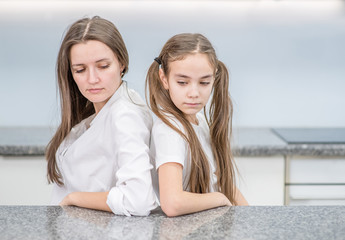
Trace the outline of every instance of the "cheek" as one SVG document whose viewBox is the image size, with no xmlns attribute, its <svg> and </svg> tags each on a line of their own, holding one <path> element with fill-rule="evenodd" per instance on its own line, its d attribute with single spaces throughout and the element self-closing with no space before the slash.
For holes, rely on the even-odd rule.
<svg viewBox="0 0 345 240">
<path fill-rule="evenodd" d="M 208 99 L 209 99 L 212 93 L 212 87 L 211 87 L 207 89 L 205 89 L 204 93 L 204 97 Z"/>
<path fill-rule="evenodd" d="M 78 86 L 79 86 L 81 82 L 80 77 L 77 76 L 73 74 L 72 75 L 74 81 L 77 85 Z"/>
<path fill-rule="evenodd" d="M 82 77 L 78 76 L 75 77 L 73 76 L 74 81 L 80 90 L 82 89 L 84 85 L 85 85 L 83 80 Z"/>
<path fill-rule="evenodd" d="M 211 95 L 212 93 L 213 88 L 211 86 L 208 91 L 208 95 Z"/>
<path fill-rule="evenodd" d="M 111 80 L 115 80 L 117 82 L 120 78 L 121 80 L 121 73 L 120 71 L 116 69 L 113 69 L 110 71 L 102 73 L 104 74 L 103 77 L 105 79 Z"/>
<path fill-rule="evenodd" d="M 173 98 L 177 100 L 180 98 L 182 98 L 183 94 L 183 89 L 178 87 L 179 86 L 169 86 L 169 93 L 171 98 L 173 99 Z"/>
<path fill-rule="evenodd" d="M 183 99 L 181 92 L 182 91 L 176 91 L 176 90 L 175 88 L 175 92 L 173 88 L 169 88 L 169 94 L 171 101 L 175 104 L 173 105 L 177 106 L 179 105 L 179 101 L 180 103 Z"/>
</svg>

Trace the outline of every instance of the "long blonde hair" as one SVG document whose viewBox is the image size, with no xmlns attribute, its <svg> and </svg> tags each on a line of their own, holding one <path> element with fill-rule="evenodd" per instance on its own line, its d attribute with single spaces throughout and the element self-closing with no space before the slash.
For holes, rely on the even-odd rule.
<svg viewBox="0 0 345 240">
<path fill-rule="evenodd" d="M 226 67 L 222 62 L 218 60 L 214 48 L 207 38 L 200 34 L 195 34 L 186 33 L 176 35 L 169 39 L 162 49 L 157 60 L 152 63 L 148 71 L 146 79 L 146 98 L 149 103 L 151 109 L 155 115 L 171 128 L 180 134 L 188 144 L 190 150 L 191 162 L 191 169 L 190 178 L 188 184 L 191 192 L 198 193 L 205 193 L 210 191 L 210 168 L 208 160 L 203 150 L 191 123 L 187 120 L 182 111 L 175 106 L 170 97 L 169 92 L 165 89 L 159 76 L 160 65 L 166 77 L 169 75 L 169 63 L 175 61 L 184 59 L 188 54 L 201 53 L 207 55 L 211 65 L 213 66 L 215 79 L 213 86 L 213 96 L 210 103 L 209 114 L 209 120 L 206 115 L 206 110 L 204 107 L 204 112 L 210 129 L 211 145 L 214 158 L 217 166 L 216 173 L 218 181 L 217 183 L 218 191 L 222 192 L 230 201 L 232 204 L 236 205 L 235 195 L 236 191 L 235 176 L 235 166 L 231 149 L 230 142 L 232 127 L 232 121 L 233 105 L 228 91 L 229 83 L 229 75 Z M 169 120 L 168 115 L 173 115 L 184 127 L 185 133 L 173 125 Z"/>
<path fill-rule="evenodd" d="M 58 87 L 60 95 L 61 111 L 61 123 L 52 139 L 47 146 L 46 153 L 46 158 L 48 162 L 47 169 L 47 176 L 49 184 L 54 182 L 59 185 L 63 185 L 61 174 L 57 166 L 55 156 L 57 149 L 73 127 L 84 119 L 92 115 L 95 111 L 92 103 L 81 94 L 73 78 L 70 66 L 70 51 L 73 45 L 91 40 L 100 41 L 109 47 L 114 53 L 118 60 L 124 67 L 122 77 L 128 70 L 129 61 L 127 49 L 121 35 L 113 23 L 105 19 L 96 16 L 92 18 L 84 18 L 77 21 L 71 25 L 66 33 L 61 45 L 58 55 L 56 68 Z"/>
</svg>

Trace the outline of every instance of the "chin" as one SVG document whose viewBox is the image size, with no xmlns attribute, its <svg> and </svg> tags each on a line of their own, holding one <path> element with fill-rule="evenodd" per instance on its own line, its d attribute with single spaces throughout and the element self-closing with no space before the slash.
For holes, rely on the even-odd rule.
<svg viewBox="0 0 345 240">
<path fill-rule="evenodd" d="M 200 110 L 198 111 L 187 111 L 183 113 L 186 115 L 195 115 L 199 112 L 200 112 Z"/>
<path fill-rule="evenodd" d="M 89 101 L 93 103 L 100 103 L 106 101 L 106 100 L 102 98 L 103 99 L 97 98 L 88 98 Z"/>
</svg>

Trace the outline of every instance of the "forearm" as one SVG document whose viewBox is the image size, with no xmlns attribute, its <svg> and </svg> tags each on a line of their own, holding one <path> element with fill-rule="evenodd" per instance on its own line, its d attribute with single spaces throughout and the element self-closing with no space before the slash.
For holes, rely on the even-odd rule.
<svg viewBox="0 0 345 240">
<path fill-rule="evenodd" d="M 187 191 L 183 191 L 176 194 L 172 194 L 164 199 L 161 194 L 161 206 L 163 210 L 167 215 L 172 217 L 175 216 L 202 211 L 204 210 L 222 206 L 227 206 L 231 205 L 229 200 L 223 194 L 218 192 L 208 193 L 201 194 L 188 192 Z"/>
<path fill-rule="evenodd" d="M 106 201 L 107 201 L 107 197 L 109 192 L 73 192 L 66 196 L 60 204 L 61 205 L 72 205 L 80 207 L 98 210 L 107 211 L 111 212 L 111 210 L 107 204 Z"/>
<path fill-rule="evenodd" d="M 219 192 L 205 193 L 201 194 L 188 192 L 183 190 L 182 181 L 182 165 L 174 162 L 170 162 L 164 164 L 159 167 L 159 181 L 160 201 L 162 209 L 167 216 L 176 216 L 200 211 L 221 206 L 231 205 L 229 199 L 223 194 Z"/>
</svg>

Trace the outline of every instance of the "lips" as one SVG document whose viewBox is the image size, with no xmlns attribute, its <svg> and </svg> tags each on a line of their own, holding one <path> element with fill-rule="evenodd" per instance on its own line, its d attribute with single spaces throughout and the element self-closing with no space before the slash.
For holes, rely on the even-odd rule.
<svg viewBox="0 0 345 240">
<path fill-rule="evenodd" d="M 184 103 L 188 106 L 195 107 L 200 105 L 200 103 Z"/>
<path fill-rule="evenodd" d="M 96 94 L 102 91 L 104 89 L 102 88 L 90 88 L 92 89 L 88 89 L 87 91 L 93 94 Z"/>
</svg>

